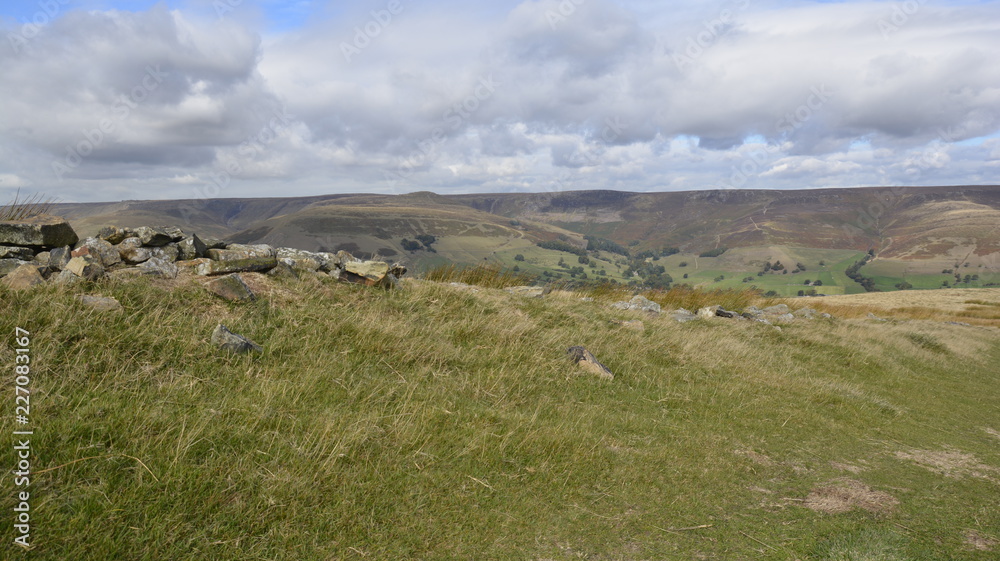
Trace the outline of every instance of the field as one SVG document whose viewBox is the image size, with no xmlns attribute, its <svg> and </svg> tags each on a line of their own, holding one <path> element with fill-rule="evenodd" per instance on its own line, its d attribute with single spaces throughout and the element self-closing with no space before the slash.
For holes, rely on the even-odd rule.
<svg viewBox="0 0 1000 561">
<path fill-rule="evenodd" d="M 116 279 L 72 289 L 49 286 L 17 294 L 0 287 L 0 331 L 10 335 L 0 350 L 0 362 L 13 365 L 15 326 L 31 332 L 31 520 L 33 552 L 21 554 L 11 544 L 15 530 L 4 524 L 5 559 L 105 559 L 773 559 L 988 560 L 1000 553 L 1000 427 L 999 290 L 978 290 L 834 296 L 807 301 L 852 312 L 837 320 L 797 321 L 782 327 L 718 320 L 679 324 L 666 317 L 614 310 L 607 305 L 621 295 L 554 292 L 541 299 L 523 299 L 500 290 L 407 280 L 402 290 L 386 292 L 314 279 L 282 282 L 247 274 L 260 299 L 244 306 L 221 302 L 188 277 L 172 282 Z M 207 337 L 218 321 L 264 345 L 261 355 L 232 356 L 212 350 Z M 612 382 L 586 376 L 564 356 L 571 345 L 584 345 L 617 375 Z M 125 308 L 120 313 L 91 311 L 74 298 L 80 292 L 115 296 Z M 16 503 L 11 473 L 1 478 L 0 508 L 11 514 Z M 654 296 L 665 302 L 704 302 L 697 292 Z M 944 323 L 972 310 L 971 327 Z M 888 317 L 889 323 L 863 319 L 865 308 Z M 0 430 L 17 431 L 13 415 L 3 415 Z M 929 306 L 944 310 L 943 318 L 923 316 Z M 614 322 L 641 320 L 642 330 Z M 12 397 L 14 378 L 1 381 Z"/>
</svg>

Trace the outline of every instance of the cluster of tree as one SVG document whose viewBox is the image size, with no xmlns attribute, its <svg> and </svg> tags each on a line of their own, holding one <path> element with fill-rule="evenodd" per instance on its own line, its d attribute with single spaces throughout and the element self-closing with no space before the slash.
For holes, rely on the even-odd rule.
<svg viewBox="0 0 1000 561">
<path fill-rule="evenodd" d="M 565 241 L 559 240 L 553 240 L 551 241 L 544 241 L 536 242 L 536 246 L 546 249 L 571 253 L 580 256 L 587 256 L 587 249 L 580 248 Z"/>
<path fill-rule="evenodd" d="M 617 243 L 610 240 L 593 236 L 584 236 L 584 238 L 588 243 L 586 249 L 590 251 L 604 251 L 625 256 L 630 256 L 629 250 Z"/>
<path fill-rule="evenodd" d="M 402 239 L 401 244 L 402 248 L 407 251 L 414 252 L 418 250 L 425 249 L 430 252 L 437 252 L 432 246 L 433 243 L 437 241 L 435 236 L 428 234 L 420 234 L 416 236 L 416 240 L 410 240 L 406 238 Z"/>
<path fill-rule="evenodd" d="M 808 290 L 799 290 L 798 292 L 798 296 L 816 296 L 818 292 L 814 289 L 810 289 Z"/>
<path fill-rule="evenodd" d="M 667 257 L 679 253 L 681 249 L 674 247 L 666 247 L 659 250 L 645 250 L 634 255 L 634 259 L 642 259 L 644 260 L 650 258 L 654 260 L 657 260 L 662 257 Z"/>
<path fill-rule="evenodd" d="M 859 284 L 868 292 L 876 292 L 879 290 L 874 287 L 874 279 L 864 276 L 860 273 L 860 269 L 871 260 L 874 258 L 874 250 L 869 250 L 868 254 L 863 259 L 852 264 L 845 272 L 846 276 L 847 276 Z"/>
<path fill-rule="evenodd" d="M 804 285 L 809 286 L 823 286 L 823 284 L 822 280 L 818 280 L 812 281 L 808 279 L 804 281 Z"/>
<path fill-rule="evenodd" d="M 699 257 L 717 257 L 723 254 L 729 248 L 725 247 L 720 247 L 715 249 L 714 249 L 703 252 L 699 254 Z"/>
</svg>

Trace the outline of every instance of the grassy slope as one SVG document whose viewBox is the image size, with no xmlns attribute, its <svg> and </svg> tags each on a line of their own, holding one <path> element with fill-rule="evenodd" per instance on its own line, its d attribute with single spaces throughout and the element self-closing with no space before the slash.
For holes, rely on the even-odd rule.
<svg viewBox="0 0 1000 561">
<path fill-rule="evenodd" d="M 75 301 L 73 291 L 52 287 L 17 294 L 0 287 L 0 333 L 12 334 L 16 325 L 32 331 L 34 458 L 32 497 L 33 559 L 651 559 L 995 559 L 996 551 L 977 551 L 965 542 L 969 533 L 1000 539 L 1000 419 L 997 329 L 950 326 L 938 322 L 876 323 L 857 320 L 793 324 L 780 332 L 765 326 L 717 321 L 687 324 L 611 310 L 605 302 L 581 303 L 575 294 L 528 301 L 494 290 L 462 290 L 431 283 L 408 282 L 405 290 L 391 293 L 318 282 L 280 284 L 252 275 L 265 297 L 249 305 L 222 304 L 188 279 L 171 288 L 142 279 L 74 289 L 116 296 L 127 310 L 119 315 L 90 311 Z M 823 514 L 802 507 L 810 491 L 846 477 L 898 498 L 892 512 Z M 261 356 L 239 357 L 215 353 L 206 342 L 218 320 L 266 346 Z M 563 355 L 565 347 L 584 344 L 618 374 L 613 383 L 580 376 Z M 948 477 L 897 455 L 916 450 L 965 459 Z M 1 478 L 0 509 L 13 509 L 13 485 L 10 473 Z M 643 319 L 643 333 L 613 325 L 611 319 Z M 3 551 L 14 559 L 13 529 L 3 525 Z M 5 335 L 0 361 L 12 365 L 11 336 Z M 10 414 L 4 414 L 0 432 L 15 431 Z M 13 395 L 11 375 L 1 380 L 7 396 Z"/>
</svg>

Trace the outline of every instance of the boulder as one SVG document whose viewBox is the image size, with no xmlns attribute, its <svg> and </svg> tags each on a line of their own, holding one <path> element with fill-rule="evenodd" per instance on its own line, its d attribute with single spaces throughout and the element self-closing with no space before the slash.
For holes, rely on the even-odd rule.
<svg viewBox="0 0 1000 561">
<path fill-rule="evenodd" d="M 122 228 L 111 226 L 109 227 L 104 227 L 98 232 L 97 237 L 108 242 L 113 245 L 119 244 L 126 239 L 130 237 L 135 237 L 135 231 L 129 228 Z"/>
<path fill-rule="evenodd" d="M 178 245 L 174 243 L 169 243 L 169 244 L 151 249 L 151 258 L 155 258 L 172 263 L 179 259 L 180 250 Z"/>
<path fill-rule="evenodd" d="M 261 352 L 263 348 L 247 338 L 241 335 L 231 332 L 227 327 L 220 323 L 214 330 L 211 336 L 211 343 L 221 349 L 237 353 L 256 352 Z"/>
<path fill-rule="evenodd" d="M 175 264 L 159 258 L 153 257 L 138 266 L 138 268 L 143 274 L 160 278 L 173 279 L 177 277 L 179 270 Z"/>
<path fill-rule="evenodd" d="M 179 270 L 179 272 L 183 272 L 191 274 L 197 274 L 198 267 L 213 262 L 207 258 L 196 258 L 198 259 L 186 260 L 180 260 L 175 263 Z"/>
<path fill-rule="evenodd" d="M 105 311 L 110 312 L 123 310 L 123 307 L 118 300 L 112 297 L 97 296 L 84 294 L 76 297 L 81 303 L 97 311 Z"/>
<path fill-rule="evenodd" d="M 102 266 L 107 269 L 122 262 L 119 252 L 112 244 L 105 240 L 98 238 L 91 237 L 80 241 L 71 253 L 71 257 L 76 257 L 84 255 L 90 255 L 99 260 Z"/>
<path fill-rule="evenodd" d="M 504 290 L 512 294 L 528 298 L 542 298 L 545 292 L 545 287 L 521 286 L 516 286 L 514 287 L 509 287 Z"/>
<path fill-rule="evenodd" d="M 49 266 L 49 262 L 51 257 L 50 252 L 46 251 L 43 251 L 38 253 L 34 256 L 33 260 L 36 264 L 47 267 Z"/>
<path fill-rule="evenodd" d="M 226 249 L 210 249 L 205 253 L 212 261 L 206 264 L 199 265 L 196 270 L 198 274 L 203 276 L 239 272 L 265 272 L 273 268 L 277 265 L 276 251 L 268 245 L 252 245 L 232 244 Z"/>
<path fill-rule="evenodd" d="M 142 242 L 140 238 L 136 237 L 130 237 L 119 243 L 116 247 L 122 260 L 128 264 L 136 265 L 144 262 L 151 258 L 152 254 L 150 249 L 142 247 Z"/>
<path fill-rule="evenodd" d="M 391 266 L 383 261 L 362 261 L 358 260 L 346 261 L 342 260 L 343 271 L 336 277 L 341 281 L 388 288 L 395 287 L 399 278 L 405 274 L 406 268 L 396 264 Z M 329 274 L 334 277 L 334 271 Z"/>
<path fill-rule="evenodd" d="M 23 265 L 29 262 L 18 259 L 0 259 L 0 277 L 3 277 L 12 273 L 18 268 Z"/>
<path fill-rule="evenodd" d="M 636 295 L 628 302 L 617 302 L 611 305 L 614 309 L 627 310 L 644 311 L 652 313 L 661 313 L 662 309 L 660 305 L 640 295 Z"/>
<path fill-rule="evenodd" d="M 867 316 L 867 319 L 874 320 L 880 322 L 886 322 L 889 321 L 885 319 L 877 316 L 873 313 L 869 312 Z"/>
<path fill-rule="evenodd" d="M 39 271 L 39 267 L 35 264 L 28 263 L 20 266 L 1 280 L 0 281 L 13 290 L 21 290 L 45 283 L 45 279 Z"/>
<path fill-rule="evenodd" d="M 0 259 L 18 259 L 24 261 L 30 261 L 34 259 L 35 253 L 32 249 L 27 247 L 7 246 L 0 246 Z"/>
<path fill-rule="evenodd" d="M 711 319 L 717 316 L 717 311 L 722 309 L 721 306 L 715 305 L 704 307 L 699 309 L 697 313 L 698 317 L 702 319 Z"/>
<path fill-rule="evenodd" d="M 160 230 L 171 238 L 171 242 L 178 242 L 185 239 L 186 235 L 180 228 L 171 226 L 158 228 Z"/>
<path fill-rule="evenodd" d="M 730 319 L 743 319 L 739 313 L 732 311 L 724 310 L 721 306 L 716 309 L 715 313 L 716 317 L 720 317 Z"/>
<path fill-rule="evenodd" d="M 58 271 L 64 270 L 72 257 L 72 249 L 68 246 L 55 248 L 49 251 L 49 260 L 48 265 L 50 269 Z"/>
<path fill-rule="evenodd" d="M 575 346 L 568 349 L 568 353 L 574 363 L 578 365 L 581 369 L 602 379 L 613 380 L 615 375 L 604 365 L 597 360 L 588 350 L 581 346 Z"/>
<path fill-rule="evenodd" d="M 680 308 L 670 313 L 672 319 L 680 323 L 684 323 L 697 320 L 699 319 L 699 316 L 683 308 Z"/>
<path fill-rule="evenodd" d="M 81 278 L 88 280 L 95 280 L 104 277 L 105 271 L 98 259 L 90 255 L 83 255 L 72 258 L 67 264 L 66 269 Z"/>
<path fill-rule="evenodd" d="M 226 249 L 227 245 L 226 242 L 220 239 L 212 237 L 204 238 L 203 237 L 203 241 L 206 246 L 206 250 L 211 249 Z"/>
<path fill-rule="evenodd" d="M 192 234 L 191 236 L 183 239 L 177 243 L 178 251 L 178 260 L 190 260 L 204 257 L 208 248 L 204 242 L 196 235 Z"/>
<path fill-rule="evenodd" d="M 236 273 L 217 278 L 205 284 L 206 288 L 215 294 L 228 301 L 247 301 L 255 299 L 255 295 L 239 274 Z"/>
<path fill-rule="evenodd" d="M 68 270 L 63 270 L 52 277 L 51 281 L 59 285 L 63 285 L 70 286 L 81 282 L 81 278 Z"/>
<path fill-rule="evenodd" d="M 762 313 L 769 315 L 782 315 L 790 313 L 790 309 L 787 305 L 783 304 L 772 306 L 762 309 Z"/>
<path fill-rule="evenodd" d="M 278 279 L 293 280 L 298 279 L 298 275 L 292 266 L 287 261 L 287 259 L 279 259 L 277 265 L 266 273 L 267 276 Z"/>
<path fill-rule="evenodd" d="M 135 236 L 139 238 L 143 246 L 152 247 L 156 247 L 163 246 L 174 241 L 173 236 L 162 229 L 143 226 L 135 229 Z"/>
<path fill-rule="evenodd" d="M 63 218 L 47 215 L 38 215 L 27 219 L 11 221 L 0 221 L 0 245 L 39 247 L 49 248 L 76 244 L 79 238 L 71 226 Z"/>
</svg>

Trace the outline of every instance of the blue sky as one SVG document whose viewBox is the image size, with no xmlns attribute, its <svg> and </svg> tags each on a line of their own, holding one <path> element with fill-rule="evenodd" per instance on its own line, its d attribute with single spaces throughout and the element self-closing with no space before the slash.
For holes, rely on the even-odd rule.
<svg viewBox="0 0 1000 561">
<path fill-rule="evenodd" d="M 379 0 L 359 2 L 200 0 L 164 1 L 43 0 L 0 3 L 0 100 L 0 199 L 21 188 L 75 201 L 123 199 L 303 195 L 343 192 L 530 192 L 601 188 L 640 191 L 751 188 L 779 189 L 889 185 L 999 184 L 1000 154 L 1000 2 L 934 3 L 845 0 L 840 2 L 592 0 L 512 0 L 486 3 Z"/>
</svg>

